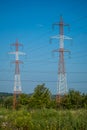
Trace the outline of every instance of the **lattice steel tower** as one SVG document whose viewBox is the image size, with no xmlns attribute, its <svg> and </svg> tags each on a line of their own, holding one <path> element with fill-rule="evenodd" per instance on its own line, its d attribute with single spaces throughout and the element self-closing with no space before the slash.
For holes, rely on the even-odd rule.
<svg viewBox="0 0 87 130">
<path fill-rule="evenodd" d="M 25 55 L 25 53 L 19 51 L 19 46 L 22 46 L 22 44 L 18 43 L 18 40 L 15 40 L 17 41 L 13 44 L 10 45 L 15 47 L 15 52 L 9 52 L 9 54 L 11 54 L 15 55 L 16 60 L 13 62 L 15 65 L 15 72 L 14 83 L 14 87 L 13 94 L 14 92 L 13 97 L 13 109 L 17 108 L 16 107 L 16 102 L 17 104 L 16 100 L 16 96 L 21 94 L 22 92 L 21 82 L 20 77 L 20 71 L 19 64 L 23 63 L 23 62 L 19 60 L 19 55 Z"/>
<path fill-rule="evenodd" d="M 64 52 L 69 52 L 69 51 L 64 49 L 64 39 L 68 39 L 69 40 L 73 38 L 70 38 L 64 35 L 64 26 L 69 26 L 69 24 L 65 24 L 63 21 L 62 15 L 60 18 L 60 22 L 56 23 L 53 24 L 53 28 L 56 24 L 56 26 L 59 26 L 59 35 L 53 36 L 52 35 L 51 39 L 59 39 L 59 49 L 52 51 L 55 52 L 59 52 L 59 56 L 58 71 L 58 80 L 57 91 L 58 91 L 57 94 L 56 99 L 58 102 L 60 95 L 63 95 L 67 93 L 67 82 L 65 68 L 64 56 Z"/>
</svg>

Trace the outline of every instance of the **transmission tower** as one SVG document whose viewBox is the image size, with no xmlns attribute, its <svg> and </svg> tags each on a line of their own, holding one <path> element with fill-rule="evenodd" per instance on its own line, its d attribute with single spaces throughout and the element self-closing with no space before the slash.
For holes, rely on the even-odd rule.
<svg viewBox="0 0 87 130">
<path fill-rule="evenodd" d="M 64 35 L 64 26 L 68 26 L 69 28 L 69 24 L 65 24 L 63 21 L 62 15 L 60 18 L 60 22 L 56 23 L 53 24 L 53 29 L 55 25 L 56 26 L 59 26 L 59 35 L 53 36 L 52 36 L 50 40 L 55 39 L 59 39 L 59 49 L 55 50 L 52 51 L 55 52 L 59 52 L 59 56 L 58 71 L 58 77 L 57 88 L 57 92 L 56 101 L 59 102 L 60 101 L 60 97 L 61 95 L 65 95 L 67 92 L 67 82 L 65 68 L 64 56 L 64 52 L 69 52 L 69 51 L 64 49 L 64 39 L 69 39 L 67 40 L 73 39 L 69 37 Z"/>
<path fill-rule="evenodd" d="M 15 59 L 17 59 L 13 62 L 11 62 L 15 64 L 15 71 L 14 84 L 13 97 L 13 109 L 15 109 L 16 108 L 17 100 L 16 101 L 17 96 L 21 94 L 22 92 L 21 82 L 20 77 L 20 71 L 19 64 L 23 63 L 23 62 L 19 60 L 19 55 L 25 55 L 25 53 L 19 51 L 19 46 L 24 46 L 22 44 L 18 43 L 18 40 L 15 40 L 17 41 L 13 44 L 10 45 L 15 47 L 15 51 L 13 52 L 9 52 L 9 54 L 11 54 L 15 55 Z"/>
</svg>

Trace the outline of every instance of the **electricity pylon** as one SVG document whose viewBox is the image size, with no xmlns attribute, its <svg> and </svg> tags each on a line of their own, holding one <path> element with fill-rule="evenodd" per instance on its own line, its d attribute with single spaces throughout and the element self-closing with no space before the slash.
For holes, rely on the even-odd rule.
<svg viewBox="0 0 87 130">
<path fill-rule="evenodd" d="M 68 26 L 69 28 L 69 24 L 65 24 L 63 21 L 62 15 L 60 18 L 60 22 L 56 23 L 53 24 L 53 29 L 55 25 L 56 26 L 59 26 L 59 35 L 53 36 L 52 36 L 50 40 L 55 39 L 59 39 L 59 49 L 55 50 L 52 51 L 55 52 L 59 52 L 59 56 L 58 71 L 58 78 L 57 89 L 58 93 L 57 91 L 56 101 L 59 102 L 60 101 L 60 97 L 61 95 L 65 95 L 67 92 L 67 81 L 65 69 L 64 54 L 64 52 L 71 52 L 69 51 L 64 49 L 64 39 L 70 40 L 73 39 L 69 37 L 64 35 L 64 26 Z"/>
<path fill-rule="evenodd" d="M 17 41 L 13 44 L 10 45 L 15 47 L 15 52 L 9 52 L 9 54 L 11 54 L 15 55 L 16 60 L 13 62 L 15 65 L 15 71 L 14 84 L 13 97 L 13 109 L 17 108 L 16 107 L 17 101 L 16 99 L 18 94 L 19 96 L 22 92 L 21 82 L 20 77 L 20 69 L 19 64 L 23 63 L 23 62 L 19 60 L 19 55 L 25 55 L 25 53 L 19 51 L 19 46 L 22 46 L 22 44 L 18 43 L 18 40 L 15 40 Z"/>
</svg>

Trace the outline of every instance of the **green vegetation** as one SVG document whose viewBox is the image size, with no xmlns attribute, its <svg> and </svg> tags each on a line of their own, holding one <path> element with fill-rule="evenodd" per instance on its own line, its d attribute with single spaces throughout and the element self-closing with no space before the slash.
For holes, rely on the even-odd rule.
<svg viewBox="0 0 87 130">
<path fill-rule="evenodd" d="M 12 107 L 13 102 L 13 98 L 12 94 L 2 94 L 1 92 L 0 101 L 0 130 L 87 130 L 87 94 L 82 94 L 78 91 L 70 90 L 68 94 L 64 96 L 61 96 L 61 99 L 59 103 L 60 104 L 56 103 L 56 96 L 53 96 L 49 90 L 49 89 L 45 87 L 45 84 L 41 84 L 43 85 L 37 85 L 37 86 L 34 91 L 34 93 L 30 95 L 26 94 L 21 94 L 18 98 L 17 96 L 17 101 L 16 110 L 13 110 Z"/>
<path fill-rule="evenodd" d="M 28 110 L 30 109 L 34 109 L 49 108 L 49 109 L 51 108 L 58 109 L 60 108 L 65 110 L 66 109 L 80 109 L 87 108 L 87 94 L 82 94 L 78 91 L 70 90 L 68 94 L 64 96 L 61 96 L 61 99 L 60 104 L 57 104 L 56 101 L 56 96 L 53 96 L 49 90 L 49 89 L 45 87 L 45 84 L 41 84 L 43 85 L 37 85 L 37 86 L 34 91 L 34 93 L 30 95 L 26 94 L 21 94 L 20 97 L 17 98 L 17 109 L 19 109 L 23 107 L 27 108 Z M 12 109 L 13 99 L 13 98 L 12 94 L 4 94 L 3 96 L 1 92 L 0 97 L 0 106 L 3 107 L 10 109 Z"/>
<path fill-rule="evenodd" d="M 5 111 L 1 110 L 0 111 L 0 130 L 87 130 L 87 110 L 79 110 L 75 111 L 75 110 L 58 111 L 54 109 L 41 109 L 28 111 L 26 110 L 21 109 L 23 110 L 14 111 L 4 110 Z"/>
</svg>

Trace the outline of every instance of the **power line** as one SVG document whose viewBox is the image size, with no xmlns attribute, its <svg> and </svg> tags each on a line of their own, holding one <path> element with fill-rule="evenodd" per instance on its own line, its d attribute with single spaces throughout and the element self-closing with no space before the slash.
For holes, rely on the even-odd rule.
<svg viewBox="0 0 87 130">
<path fill-rule="evenodd" d="M 28 72 L 35 73 L 49 73 L 47 74 L 52 73 L 57 73 L 56 70 L 50 71 L 48 71 L 44 70 L 46 71 L 38 70 L 21 70 L 21 72 L 23 72 L 30 73 Z M 66 73 L 87 73 L 87 71 L 68 71 L 70 72 L 67 71 Z M 9 70 L 11 69 L 5 70 L 7 69 L 3 69 L 1 70 L 0 71 L 1 72 L 14 72 L 14 70 Z M 75 64 L 75 63 L 74 62 L 74 64 Z M 79 64 L 79 63 L 78 62 L 78 64 Z"/>
<path fill-rule="evenodd" d="M 52 83 L 56 83 L 58 81 L 46 80 L 31 80 L 25 79 L 20 81 L 25 82 L 41 82 L 46 83 L 47 82 Z M 68 83 L 87 83 L 87 81 L 68 81 Z M 5 80 L 7 79 L 1 80 L 0 78 L 0 82 L 13 82 L 15 80 Z"/>
</svg>

